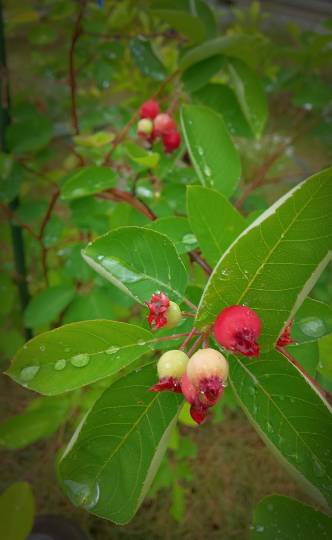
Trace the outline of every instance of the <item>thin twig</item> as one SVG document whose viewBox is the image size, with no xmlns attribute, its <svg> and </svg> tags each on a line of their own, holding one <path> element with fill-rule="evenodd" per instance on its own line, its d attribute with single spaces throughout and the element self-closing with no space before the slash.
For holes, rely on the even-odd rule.
<svg viewBox="0 0 332 540">
<path fill-rule="evenodd" d="M 188 356 L 191 357 L 198 348 L 203 340 L 204 338 L 204 334 L 201 334 L 195 341 L 192 346 L 188 352 Z"/>
<path fill-rule="evenodd" d="M 188 333 L 186 338 L 178 349 L 180 350 L 185 350 L 186 347 L 189 343 L 192 338 L 195 334 L 196 333 L 196 329 L 194 326 L 189 334 Z"/>
<path fill-rule="evenodd" d="M 51 198 L 46 212 L 41 224 L 38 236 L 40 240 L 42 240 L 45 229 L 50 219 L 55 205 L 58 198 L 60 194 L 60 192 L 58 188 L 56 188 L 56 189 L 53 193 Z"/>
<path fill-rule="evenodd" d="M 197 250 L 193 250 L 189 252 L 189 254 L 190 258 L 194 261 L 209 275 L 211 275 L 212 271 L 212 269 L 210 266 L 203 258 L 198 252 Z"/>
</svg>

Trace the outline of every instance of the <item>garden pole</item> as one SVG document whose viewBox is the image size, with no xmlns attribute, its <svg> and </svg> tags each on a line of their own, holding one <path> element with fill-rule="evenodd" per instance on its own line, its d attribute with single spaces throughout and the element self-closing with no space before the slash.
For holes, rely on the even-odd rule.
<svg viewBox="0 0 332 540">
<path fill-rule="evenodd" d="M 3 9 L 2 0 L 0 0 L 0 73 L 1 77 L 0 92 L 1 107 L 0 122 L 0 147 L 2 152 L 8 152 L 5 139 L 6 130 L 10 123 L 10 110 L 9 87 L 6 54 L 4 28 Z M 17 284 L 21 307 L 23 312 L 29 301 L 29 292 L 28 288 L 23 237 L 22 230 L 20 226 L 12 222 L 10 225 Z M 19 197 L 15 197 L 9 204 L 11 210 L 15 212 L 19 205 Z M 32 337 L 32 332 L 30 328 L 24 328 L 24 333 L 27 340 Z"/>
</svg>

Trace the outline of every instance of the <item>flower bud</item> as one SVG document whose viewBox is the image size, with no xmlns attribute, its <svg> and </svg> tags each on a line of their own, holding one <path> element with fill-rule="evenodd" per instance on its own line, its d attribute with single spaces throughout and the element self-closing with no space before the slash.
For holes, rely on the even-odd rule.
<svg viewBox="0 0 332 540">
<path fill-rule="evenodd" d="M 248 307 L 241 305 L 233 305 L 222 310 L 215 322 L 214 327 L 214 333 L 216 341 L 225 348 L 242 354 L 250 357 L 259 355 L 259 346 L 256 340 L 259 338 L 261 327 L 261 322 L 257 313 Z"/>
</svg>

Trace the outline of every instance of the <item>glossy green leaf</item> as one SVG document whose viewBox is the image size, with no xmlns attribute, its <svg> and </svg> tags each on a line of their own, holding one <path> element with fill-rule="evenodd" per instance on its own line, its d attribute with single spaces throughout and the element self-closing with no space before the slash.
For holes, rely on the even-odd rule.
<svg viewBox="0 0 332 540">
<path fill-rule="evenodd" d="M 151 333 L 143 328 L 126 323 L 104 320 L 85 321 L 69 324 L 39 335 L 28 342 L 17 352 L 6 374 L 20 384 L 45 395 L 54 395 L 78 388 L 117 373 L 123 369 L 128 368 L 137 359 L 152 349 L 148 341 L 152 339 Z"/>
<path fill-rule="evenodd" d="M 112 142 L 115 136 L 114 134 L 106 131 L 101 131 L 91 134 L 86 134 L 78 135 L 74 137 L 74 141 L 77 145 L 89 148 L 101 148 L 106 145 Z"/>
<path fill-rule="evenodd" d="M 292 338 L 297 342 L 300 343 L 315 341 L 332 332 L 332 311 L 330 307 L 322 302 L 310 298 L 306 298 L 296 314 L 291 333 Z"/>
<path fill-rule="evenodd" d="M 332 335 L 330 334 L 319 341 L 319 350 L 320 360 L 318 366 L 317 380 L 332 394 L 332 353 L 331 355 L 332 347 Z"/>
<path fill-rule="evenodd" d="M 332 519 L 326 515 L 303 503 L 285 496 L 277 495 L 272 495 L 261 500 L 255 509 L 253 526 L 250 535 L 250 540 L 311 540 L 315 539 L 320 540 L 327 540 L 332 537 Z"/>
<path fill-rule="evenodd" d="M 203 25 L 201 21 L 196 17 L 191 15 L 187 12 L 179 9 L 161 8 L 155 7 L 152 5 L 153 10 L 152 10 L 154 14 L 159 16 L 162 20 L 166 22 L 174 29 L 185 36 L 189 38 L 191 43 L 196 43 L 200 41 L 204 38 L 205 30 Z"/>
<path fill-rule="evenodd" d="M 63 318 L 63 324 L 85 320 L 108 319 L 114 319 L 114 311 L 112 308 L 112 295 L 107 292 L 109 291 L 101 288 L 95 288 L 83 295 L 76 295 L 74 299 L 67 309 Z"/>
<path fill-rule="evenodd" d="M 152 3 L 151 8 L 154 13 L 159 13 L 161 18 L 168 22 L 171 27 L 190 38 L 195 43 L 205 37 L 213 38 L 216 34 L 217 30 L 216 20 L 213 12 L 204 0 L 156 0 Z M 201 24 L 197 25 L 197 20 Z"/>
<path fill-rule="evenodd" d="M 35 503 L 32 491 L 30 485 L 25 482 L 18 482 L 9 486 L 0 496 L 0 538 L 7 540 L 26 540 L 32 528 L 35 511 Z"/>
<path fill-rule="evenodd" d="M 55 397 L 45 397 L 34 399 L 24 411 L 0 423 L 0 445 L 12 450 L 23 448 L 41 439 L 51 436 L 66 419 L 70 405 L 70 398 L 67 396 Z"/>
<path fill-rule="evenodd" d="M 301 344 L 288 346 L 287 350 L 299 363 L 305 370 L 307 374 L 314 378 L 315 378 L 317 368 L 319 360 L 319 348 L 317 342 L 306 342 Z"/>
<path fill-rule="evenodd" d="M 138 372 L 134 372 L 118 381 L 103 393 L 72 438 L 58 466 L 59 475 L 64 490 L 74 504 L 85 508 L 94 514 L 121 524 L 127 523 L 135 514 L 147 493 L 167 447 L 168 440 L 174 426 L 182 397 L 173 393 L 152 393 L 149 389 L 156 379 L 156 370 L 154 364 L 145 367 Z"/>
<path fill-rule="evenodd" d="M 173 216 L 168 216 L 152 221 L 147 227 L 165 235 L 173 242 L 178 254 L 186 253 L 196 248 L 197 246 L 197 238 L 193 234 L 187 219 L 183 217 Z"/>
<path fill-rule="evenodd" d="M 70 284 L 64 284 L 45 289 L 33 297 L 30 301 L 24 313 L 24 321 L 27 327 L 35 328 L 49 323 L 55 321 L 60 314 L 68 305 L 74 297 L 75 293 L 75 288 Z"/>
<path fill-rule="evenodd" d="M 187 92 L 194 92 L 198 90 L 208 83 L 211 77 L 215 75 L 226 63 L 224 56 L 220 55 L 216 55 L 208 58 L 191 66 L 183 72 L 182 76 L 182 80 L 184 84 L 185 88 Z"/>
<path fill-rule="evenodd" d="M 252 138 L 252 132 L 238 102 L 233 90 L 224 84 L 211 83 L 205 86 L 193 94 L 193 98 L 208 107 L 214 110 L 223 116 L 224 121 L 231 135 L 249 138 Z"/>
<path fill-rule="evenodd" d="M 87 263 L 99 273 L 137 301 L 143 304 L 150 299 L 152 294 L 158 291 L 164 292 L 176 301 L 182 300 L 187 282 L 187 275 L 182 262 L 178 255 L 174 246 L 166 236 L 148 229 L 137 227 L 121 227 L 99 238 L 87 247 L 83 252 L 83 256 Z"/>
<path fill-rule="evenodd" d="M 202 106 L 192 105 L 182 106 L 181 115 L 181 120 L 186 144 L 192 161 L 196 171 L 203 186 L 211 187 L 219 191 L 226 196 L 230 196 L 233 192 L 240 178 L 241 170 L 240 158 L 230 138 L 222 117 L 210 109 Z"/>
<path fill-rule="evenodd" d="M 147 168 L 153 168 L 157 166 L 160 158 L 159 154 L 155 152 L 148 151 L 132 142 L 126 142 L 126 148 L 128 155 L 134 162 Z"/>
<path fill-rule="evenodd" d="M 108 167 L 96 166 L 92 166 L 90 167 L 85 167 L 77 170 L 68 176 L 67 177 L 61 188 L 61 198 L 64 200 L 70 200 L 88 196 L 111 188 L 116 185 L 116 173 Z"/>
<path fill-rule="evenodd" d="M 142 38 L 136 38 L 130 42 L 130 49 L 133 59 L 137 66 L 140 70 L 142 74 L 154 80 L 158 81 L 162 81 L 166 75 L 166 71 L 164 66 L 153 50 L 150 41 L 146 40 Z"/>
<path fill-rule="evenodd" d="M 247 228 L 240 235 L 223 255 L 210 278 L 202 297 L 197 316 L 196 324 L 201 327 L 212 323 L 223 308 L 233 304 L 245 304 L 256 310 L 262 320 L 262 331 L 260 341 L 262 352 L 272 349 L 287 320 L 291 320 L 329 261 L 332 237 L 332 214 L 330 210 L 332 195 L 332 169 L 328 169 L 309 178 L 282 197 Z"/>
<path fill-rule="evenodd" d="M 258 39 L 255 35 L 237 34 L 238 35 L 224 36 L 215 38 L 204 42 L 190 49 L 181 57 L 180 66 L 182 69 L 186 69 L 190 66 L 212 56 L 219 54 L 223 54 L 229 56 L 239 57 L 245 59 L 250 49 L 258 44 Z"/>
<path fill-rule="evenodd" d="M 242 216 L 224 196 L 220 193 L 208 188 L 197 186 L 189 186 L 187 189 L 187 204 L 188 216 L 191 227 L 198 240 L 202 252 L 207 261 L 214 267 L 222 255 L 229 246 L 242 231 L 245 227 L 245 220 Z"/>
<path fill-rule="evenodd" d="M 233 59 L 229 64 L 229 74 L 231 83 L 243 113 L 247 121 L 256 137 L 260 137 L 264 128 L 268 114 L 268 106 L 262 83 L 257 74 L 243 62 L 237 59 Z"/>
<path fill-rule="evenodd" d="M 230 358 L 231 377 L 231 385 L 244 411 L 265 442 L 287 468 L 298 480 L 302 481 L 312 495 L 323 504 L 332 504 L 332 448 L 328 443 L 332 436 L 332 416 L 330 411 L 317 393 L 314 388 L 310 386 L 299 371 L 280 353 L 273 351 L 254 360 L 235 356 Z"/>
</svg>

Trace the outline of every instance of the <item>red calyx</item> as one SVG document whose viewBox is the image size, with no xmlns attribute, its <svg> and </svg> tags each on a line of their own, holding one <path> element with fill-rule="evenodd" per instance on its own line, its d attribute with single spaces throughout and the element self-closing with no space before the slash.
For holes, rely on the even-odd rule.
<svg viewBox="0 0 332 540">
<path fill-rule="evenodd" d="M 196 423 L 200 424 L 204 422 L 208 415 L 208 407 L 202 403 L 198 398 L 191 406 L 190 408 L 190 412 L 191 416 Z"/>
<path fill-rule="evenodd" d="M 144 102 L 140 109 L 139 113 L 141 118 L 151 118 L 152 121 L 159 114 L 160 110 L 159 103 L 154 99 L 148 99 L 150 100 Z"/>
<path fill-rule="evenodd" d="M 277 346 L 280 347 L 284 347 L 294 343 L 294 341 L 291 336 L 291 331 L 293 323 L 292 319 L 287 325 L 280 336 L 277 342 Z"/>
<path fill-rule="evenodd" d="M 167 153 L 171 153 L 179 147 L 181 143 L 181 138 L 180 133 L 176 130 L 171 130 L 173 131 L 166 132 L 162 137 L 163 142 L 166 154 Z"/>
<path fill-rule="evenodd" d="M 181 393 L 182 391 L 181 384 L 180 380 L 177 379 L 173 377 L 162 377 L 159 382 L 152 386 L 149 390 L 153 392 L 172 391 L 177 393 Z"/>
<path fill-rule="evenodd" d="M 240 305 L 233 305 L 222 310 L 215 322 L 214 327 L 214 333 L 216 341 L 227 349 L 250 357 L 255 356 L 259 356 L 259 346 L 257 342 L 261 329 L 261 322 L 256 312 L 248 307 Z"/>
<path fill-rule="evenodd" d="M 224 386 L 220 383 L 220 378 L 216 376 L 213 376 L 208 378 L 201 380 L 199 386 L 199 391 L 201 395 L 202 402 L 203 402 L 209 407 L 215 405 L 220 398 L 224 391 Z"/>
<path fill-rule="evenodd" d="M 170 302 L 166 294 L 162 293 L 157 293 L 152 295 L 150 302 L 146 302 L 150 311 L 148 318 L 148 322 L 151 327 L 155 329 L 161 328 L 167 324 L 167 320 L 166 313 L 170 305 Z"/>
</svg>

